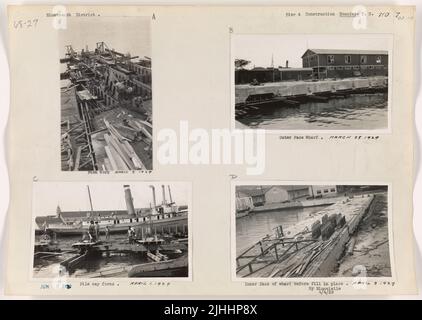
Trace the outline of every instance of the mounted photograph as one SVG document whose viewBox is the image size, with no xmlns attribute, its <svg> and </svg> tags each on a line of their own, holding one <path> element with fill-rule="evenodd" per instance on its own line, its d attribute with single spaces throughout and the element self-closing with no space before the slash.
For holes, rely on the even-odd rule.
<svg viewBox="0 0 422 320">
<path fill-rule="evenodd" d="M 160 183 L 156 182 L 91 182 L 87 183 L 77 182 L 35 182 L 33 194 L 33 277 L 38 279 L 59 277 L 80 278 L 100 278 L 104 277 L 119 278 L 190 278 L 190 257 L 191 243 L 189 222 L 190 218 L 190 184 L 181 182 Z"/>
<path fill-rule="evenodd" d="M 232 218 L 235 237 L 235 270 L 236 278 L 296 278 L 391 277 L 392 273 L 390 261 L 389 213 L 390 199 L 388 185 L 302 185 L 265 184 L 261 185 L 235 185 L 235 211 Z"/>
<path fill-rule="evenodd" d="M 277 131 L 283 130 L 290 131 L 298 130 L 323 131 L 387 131 L 389 127 L 389 92 L 392 39 L 386 35 L 291 35 L 232 35 L 232 53 L 234 96 L 233 100 L 235 127 L 239 129 L 246 128 L 256 128 Z"/>
<path fill-rule="evenodd" d="M 153 129 L 152 122 L 152 72 L 150 26 L 150 17 L 88 17 L 90 18 L 68 18 L 66 30 L 58 30 L 60 49 L 60 79 L 61 101 L 60 137 L 61 141 L 61 171 L 105 171 L 152 170 Z"/>
</svg>

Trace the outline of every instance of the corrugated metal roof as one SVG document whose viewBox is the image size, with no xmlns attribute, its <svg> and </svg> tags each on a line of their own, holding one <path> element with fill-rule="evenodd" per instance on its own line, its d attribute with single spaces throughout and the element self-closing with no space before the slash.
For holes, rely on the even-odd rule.
<svg viewBox="0 0 422 320">
<path fill-rule="evenodd" d="M 301 56 L 303 57 L 309 51 L 311 51 L 317 54 L 373 54 L 384 55 L 388 55 L 388 51 L 386 50 L 367 50 L 347 49 L 309 49 L 305 51 L 305 53 Z"/>
</svg>

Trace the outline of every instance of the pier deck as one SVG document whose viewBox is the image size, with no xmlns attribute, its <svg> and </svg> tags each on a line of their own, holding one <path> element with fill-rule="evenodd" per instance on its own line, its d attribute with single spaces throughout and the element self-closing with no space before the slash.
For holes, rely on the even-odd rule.
<svg viewBox="0 0 422 320">
<path fill-rule="evenodd" d="M 248 97 L 255 95 L 265 95 L 272 94 L 278 97 L 294 97 L 315 95 L 328 92 L 333 94 L 361 89 L 380 88 L 387 88 L 388 84 L 388 77 L 384 76 L 376 76 L 378 77 L 356 78 L 339 79 L 333 80 L 305 81 L 289 81 L 265 83 L 260 85 L 252 85 L 248 84 L 235 86 L 235 105 L 247 103 Z"/>
<path fill-rule="evenodd" d="M 361 221 L 370 208 L 375 196 L 371 195 L 355 197 L 346 201 L 340 201 L 316 213 L 312 216 L 283 231 L 283 236 L 278 232 L 274 235 L 268 235 L 237 257 L 237 276 L 242 277 L 297 277 L 328 276 L 344 251 L 345 246 Z M 337 227 L 328 238 L 323 240 L 322 236 L 312 237 L 312 225 L 340 213 L 345 219 L 345 224 Z"/>
</svg>

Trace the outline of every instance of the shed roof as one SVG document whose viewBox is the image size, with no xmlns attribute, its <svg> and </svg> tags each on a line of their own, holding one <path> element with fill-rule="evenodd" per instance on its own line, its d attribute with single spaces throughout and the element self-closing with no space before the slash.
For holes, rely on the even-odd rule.
<svg viewBox="0 0 422 320">
<path fill-rule="evenodd" d="M 309 49 L 305 51 L 306 52 L 302 55 L 302 59 L 308 52 L 311 52 L 315 54 L 368 54 L 368 55 L 372 54 L 377 55 L 375 54 L 382 55 L 388 55 L 388 51 L 386 50 L 366 50 L 346 49 Z"/>
</svg>

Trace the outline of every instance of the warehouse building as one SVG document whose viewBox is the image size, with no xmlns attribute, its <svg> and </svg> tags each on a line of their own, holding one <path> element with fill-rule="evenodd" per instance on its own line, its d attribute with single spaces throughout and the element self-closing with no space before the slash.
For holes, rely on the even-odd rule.
<svg viewBox="0 0 422 320">
<path fill-rule="evenodd" d="M 303 68 L 312 68 L 313 72 L 313 78 L 317 79 L 334 78 L 340 78 L 376 76 L 388 76 L 388 52 L 379 50 L 349 50 L 327 49 L 308 49 L 302 56 L 302 64 Z"/>
</svg>

